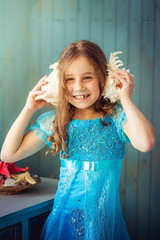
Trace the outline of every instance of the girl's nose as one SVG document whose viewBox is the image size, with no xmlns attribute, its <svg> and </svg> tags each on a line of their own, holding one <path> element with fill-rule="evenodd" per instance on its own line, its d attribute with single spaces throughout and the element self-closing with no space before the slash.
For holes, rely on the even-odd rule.
<svg viewBox="0 0 160 240">
<path fill-rule="evenodd" d="M 76 79 L 74 85 L 74 91 L 77 91 L 85 89 L 84 88 L 83 82 L 79 79 Z"/>
</svg>

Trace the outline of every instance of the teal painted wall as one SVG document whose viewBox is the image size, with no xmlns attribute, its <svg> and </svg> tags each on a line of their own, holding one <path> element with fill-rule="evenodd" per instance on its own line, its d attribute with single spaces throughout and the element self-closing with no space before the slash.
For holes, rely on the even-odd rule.
<svg viewBox="0 0 160 240">
<path fill-rule="evenodd" d="M 46 0 L 0 0 L 0 118 L 0 148 L 9 128 L 21 110 L 25 103 L 28 93 L 42 76 L 49 73 L 49 65 L 58 60 L 61 53 L 65 46 L 76 40 L 87 39 L 95 42 L 100 45 L 108 58 L 111 51 L 123 50 L 122 59 L 126 67 L 129 68 L 134 75 L 136 88 L 133 97 L 136 104 L 155 126 L 157 133 L 157 144 L 154 150 L 149 153 L 140 153 L 127 144 L 126 154 L 122 171 L 120 190 L 122 205 L 128 229 L 132 239 L 152 239 L 150 240 L 160 239 L 160 169 L 160 123 L 160 82 L 159 78 L 160 74 L 160 49 L 159 45 L 160 39 L 160 0 L 154 0 Z M 31 173 L 36 173 L 42 176 L 58 178 L 59 168 L 58 155 L 54 159 L 45 157 L 45 149 L 31 157 L 20 162 L 19 165 L 24 166 L 28 165 Z M 35 121 L 36 117 L 46 109 L 37 113 L 31 123 Z"/>
</svg>

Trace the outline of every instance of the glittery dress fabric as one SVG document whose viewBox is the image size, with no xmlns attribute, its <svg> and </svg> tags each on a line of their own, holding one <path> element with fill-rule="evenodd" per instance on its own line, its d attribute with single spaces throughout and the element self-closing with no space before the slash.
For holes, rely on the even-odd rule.
<svg viewBox="0 0 160 240">
<path fill-rule="evenodd" d="M 118 240 L 129 240 L 129 236 L 127 230 L 122 211 L 119 194 L 119 186 L 122 163 L 125 152 L 125 143 L 129 140 L 123 132 L 123 125 L 126 121 L 126 117 L 121 104 L 116 104 L 116 114 L 111 117 L 106 115 L 104 122 L 110 124 L 107 126 L 102 124 L 101 118 L 90 120 L 80 120 L 74 119 L 70 121 L 68 130 L 69 142 L 68 148 L 69 150 L 69 157 L 64 159 L 60 151 L 60 156 L 61 166 L 58 187 L 54 200 L 53 209 L 46 221 L 41 236 L 41 240 Z M 47 141 L 47 137 L 53 133 L 53 122 L 55 115 L 54 110 L 41 115 L 38 119 L 36 124 L 29 128 L 33 131 L 51 148 L 51 143 Z"/>
</svg>

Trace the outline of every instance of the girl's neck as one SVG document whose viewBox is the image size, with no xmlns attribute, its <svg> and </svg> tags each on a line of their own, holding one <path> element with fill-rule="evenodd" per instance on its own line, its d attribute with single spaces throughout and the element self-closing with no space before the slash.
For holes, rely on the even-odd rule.
<svg viewBox="0 0 160 240">
<path fill-rule="evenodd" d="M 94 119 L 102 117 L 102 113 L 97 112 L 93 109 L 76 109 L 75 114 L 73 118 L 74 119 L 83 120 Z"/>
</svg>

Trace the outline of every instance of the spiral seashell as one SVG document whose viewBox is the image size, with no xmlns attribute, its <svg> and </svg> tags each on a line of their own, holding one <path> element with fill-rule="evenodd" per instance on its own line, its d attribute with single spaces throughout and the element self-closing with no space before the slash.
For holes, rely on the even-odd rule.
<svg viewBox="0 0 160 240">
<path fill-rule="evenodd" d="M 109 63 L 107 65 L 107 69 L 108 75 L 106 79 L 106 84 L 102 96 L 103 94 L 104 98 L 110 99 L 111 102 L 116 102 L 118 100 L 118 96 L 120 91 L 120 84 L 118 80 L 113 77 L 114 72 L 119 69 L 119 68 L 123 66 L 123 62 L 121 61 L 117 55 L 122 54 L 122 51 L 118 51 L 110 54 Z"/>
<path fill-rule="evenodd" d="M 58 68 L 59 62 L 57 62 L 53 64 L 49 68 L 54 70 L 49 74 L 47 78 L 44 79 L 49 83 L 45 85 L 41 88 L 46 92 L 44 94 L 36 96 L 35 99 L 36 100 L 43 100 L 47 102 L 53 104 L 51 105 L 56 105 L 58 96 L 58 89 L 59 83 L 58 72 Z"/>
</svg>

